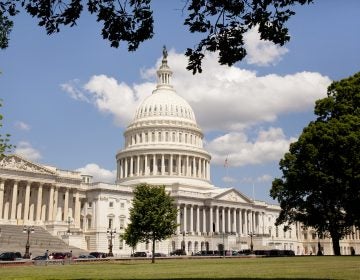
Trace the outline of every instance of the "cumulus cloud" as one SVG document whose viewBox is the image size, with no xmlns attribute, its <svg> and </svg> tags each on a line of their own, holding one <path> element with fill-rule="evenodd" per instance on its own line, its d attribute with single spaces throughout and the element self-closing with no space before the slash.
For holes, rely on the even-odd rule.
<svg viewBox="0 0 360 280">
<path fill-rule="evenodd" d="M 94 163 L 90 163 L 85 166 L 86 167 L 79 168 L 76 170 L 86 175 L 90 175 L 93 176 L 93 181 L 96 182 L 114 183 L 115 182 L 116 174 L 116 170 L 111 171 L 106 169 L 101 168 L 100 166 Z"/>
<path fill-rule="evenodd" d="M 259 123 L 275 121 L 281 114 L 292 112 L 302 112 L 312 110 L 314 104 L 317 99 L 325 97 L 327 86 L 332 82 L 329 78 L 318 73 L 312 72 L 301 72 L 283 76 L 274 74 L 258 76 L 255 71 L 246 70 L 235 66 L 231 67 L 219 65 L 215 54 L 208 54 L 203 63 L 203 73 L 195 76 L 190 72 L 186 70 L 187 60 L 183 55 L 170 50 L 168 61 L 174 73 L 173 84 L 179 95 L 183 96 L 190 104 L 194 110 L 198 122 L 205 131 L 219 130 L 226 131 L 239 130 Z M 143 76 L 147 77 L 160 65 L 160 58 L 155 67 L 143 72 Z"/>
<path fill-rule="evenodd" d="M 247 52 L 247 55 L 245 59 L 248 64 L 253 64 L 259 66 L 265 66 L 274 65 L 279 62 L 282 58 L 288 51 L 288 49 L 277 45 L 272 42 L 260 39 L 260 35 L 258 32 L 258 27 L 253 28 L 244 34 L 244 45 Z"/>
<path fill-rule="evenodd" d="M 42 157 L 41 153 L 39 151 L 32 147 L 32 145 L 28 142 L 24 141 L 20 141 L 16 146 L 14 153 L 24 157 L 24 158 L 35 161 L 41 159 Z"/>
<path fill-rule="evenodd" d="M 31 129 L 30 125 L 22 121 L 16 121 L 15 123 L 15 127 L 20 130 L 27 131 L 29 131 Z"/>
<path fill-rule="evenodd" d="M 231 67 L 218 65 L 216 54 L 209 54 L 203 62 L 203 73 L 195 76 L 190 72 L 186 70 L 187 61 L 184 55 L 171 50 L 169 53 L 168 62 L 174 73 L 173 82 L 176 91 L 188 101 L 194 110 L 199 124 L 205 131 L 217 130 L 228 131 L 239 130 L 259 123 L 275 121 L 281 114 L 292 112 L 300 112 L 312 110 L 315 101 L 326 96 L 326 89 L 331 82 L 329 78 L 318 73 L 310 72 L 301 72 L 282 76 L 274 74 L 262 76 L 258 76 L 256 72 L 243 69 L 235 66 Z M 118 81 L 114 78 L 103 75 L 93 76 L 80 90 L 87 97 L 83 100 L 88 100 L 97 107 L 99 111 L 109 113 L 113 115 L 116 123 L 121 126 L 125 126 L 129 124 L 140 101 L 151 94 L 155 87 L 155 83 L 149 81 L 149 77 L 154 77 L 156 70 L 160 64 L 162 58 L 159 58 L 155 66 L 141 71 L 141 76 L 145 82 L 131 85 Z M 63 90 L 73 92 L 80 101 L 83 95 L 72 89 L 71 82 L 62 85 Z"/>
<path fill-rule="evenodd" d="M 260 130 L 255 140 L 250 140 L 246 134 L 242 132 L 231 132 L 214 139 L 207 144 L 206 148 L 212 155 L 212 163 L 222 165 L 226 156 L 228 159 L 228 166 L 234 167 L 259 164 L 274 161 L 278 161 L 289 148 L 290 143 L 295 141 L 295 138 L 286 138 L 281 128 L 275 128 L 271 127 L 267 130 Z"/>
</svg>

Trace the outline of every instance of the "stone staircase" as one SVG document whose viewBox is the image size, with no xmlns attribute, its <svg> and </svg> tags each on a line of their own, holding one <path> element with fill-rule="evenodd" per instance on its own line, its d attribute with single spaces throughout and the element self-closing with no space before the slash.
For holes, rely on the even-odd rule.
<svg viewBox="0 0 360 280">
<path fill-rule="evenodd" d="M 34 226 L 34 233 L 30 233 L 30 250 L 29 250 L 33 257 L 44 254 L 47 249 L 50 252 L 68 252 L 72 249 L 73 256 L 77 256 L 80 254 L 88 253 L 84 250 L 80 249 L 76 247 L 70 246 L 61 239 L 52 235 L 48 232 L 42 227 L 38 226 Z M 0 253 L 7 251 L 19 252 L 24 256 L 27 239 L 27 234 L 23 232 L 23 226 L 13 225 L 0 225 L 1 232 L 0 241 Z"/>
</svg>

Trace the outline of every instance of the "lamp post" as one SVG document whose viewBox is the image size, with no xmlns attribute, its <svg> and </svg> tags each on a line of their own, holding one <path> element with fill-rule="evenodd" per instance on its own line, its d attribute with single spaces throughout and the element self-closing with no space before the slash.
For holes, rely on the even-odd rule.
<svg viewBox="0 0 360 280">
<path fill-rule="evenodd" d="M 71 232 L 70 227 L 72 222 L 72 218 L 69 216 L 66 222 L 68 225 L 67 233 L 68 241 L 68 248 L 70 248 L 70 238 Z"/>
<path fill-rule="evenodd" d="M 113 245 L 112 241 L 115 236 L 116 232 L 116 229 L 112 230 L 114 229 L 109 228 L 107 231 L 107 235 L 109 242 L 109 248 L 108 246 L 109 251 L 108 255 L 109 257 L 113 257 L 113 253 L 112 251 Z"/>
<path fill-rule="evenodd" d="M 250 239 L 250 253 L 253 254 L 253 236 L 254 236 L 256 235 L 252 232 L 249 233 Z"/>
<path fill-rule="evenodd" d="M 27 242 L 25 248 L 25 252 L 24 257 L 25 259 L 29 259 L 30 257 L 29 249 L 30 247 L 30 233 L 34 233 L 34 227 L 32 226 L 24 226 L 23 231 L 23 233 L 27 234 Z"/>
</svg>

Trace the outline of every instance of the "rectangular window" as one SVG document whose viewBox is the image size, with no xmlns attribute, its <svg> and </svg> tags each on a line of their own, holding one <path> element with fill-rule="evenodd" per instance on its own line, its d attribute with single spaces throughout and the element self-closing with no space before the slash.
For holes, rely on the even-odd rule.
<svg viewBox="0 0 360 280">
<path fill-rule="evenodd" d="M 108 223 L 108 228 L 111 229 L 112 229 L 113 223 L 113 219 L 111 218 L 109 218 Z"/>
<path fill-rule="evenodd" d="M 113 202 L 109 202 L 109 207 L 112 208 L 113 206 Z"/>
<path fill-rule="evenodd" d="M 121 218 L 120 221 L 120 229 L 124 229 L 125 227 L 125 222 L 123 218 Z"/>
<path fill-rule="evenodd" d="M 120 234 L 119 241 L 119 248 L 121 251 L 124 247 L 124 241 L 122 236 Z"/>
<path fill-rule="evenodd" d="M 120 203 L 120 208 L 123 208 L 121 209 L 125 208 L 124 203 Z"/>
</svg>

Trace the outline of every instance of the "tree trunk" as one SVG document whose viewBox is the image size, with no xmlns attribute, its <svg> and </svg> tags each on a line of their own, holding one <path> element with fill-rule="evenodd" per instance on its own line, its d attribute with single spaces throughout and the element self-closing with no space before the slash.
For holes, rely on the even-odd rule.
<svg viewBox="0 0 360 280">
<path fill-rule="evenodd" d="M 338 233 L 331 232 L 330 235 L 331 235 L 332 241 L 333 251 L 335 256 L 339 256 L 341 255 L 340 250 L 340 244 L 339 246 L 340 237 Z"/>
<path fill-rule="evenodd" d="M 152 242 L 152 263 L 155 263 L 155 239 L 153 239 Z"/>
</svg>

